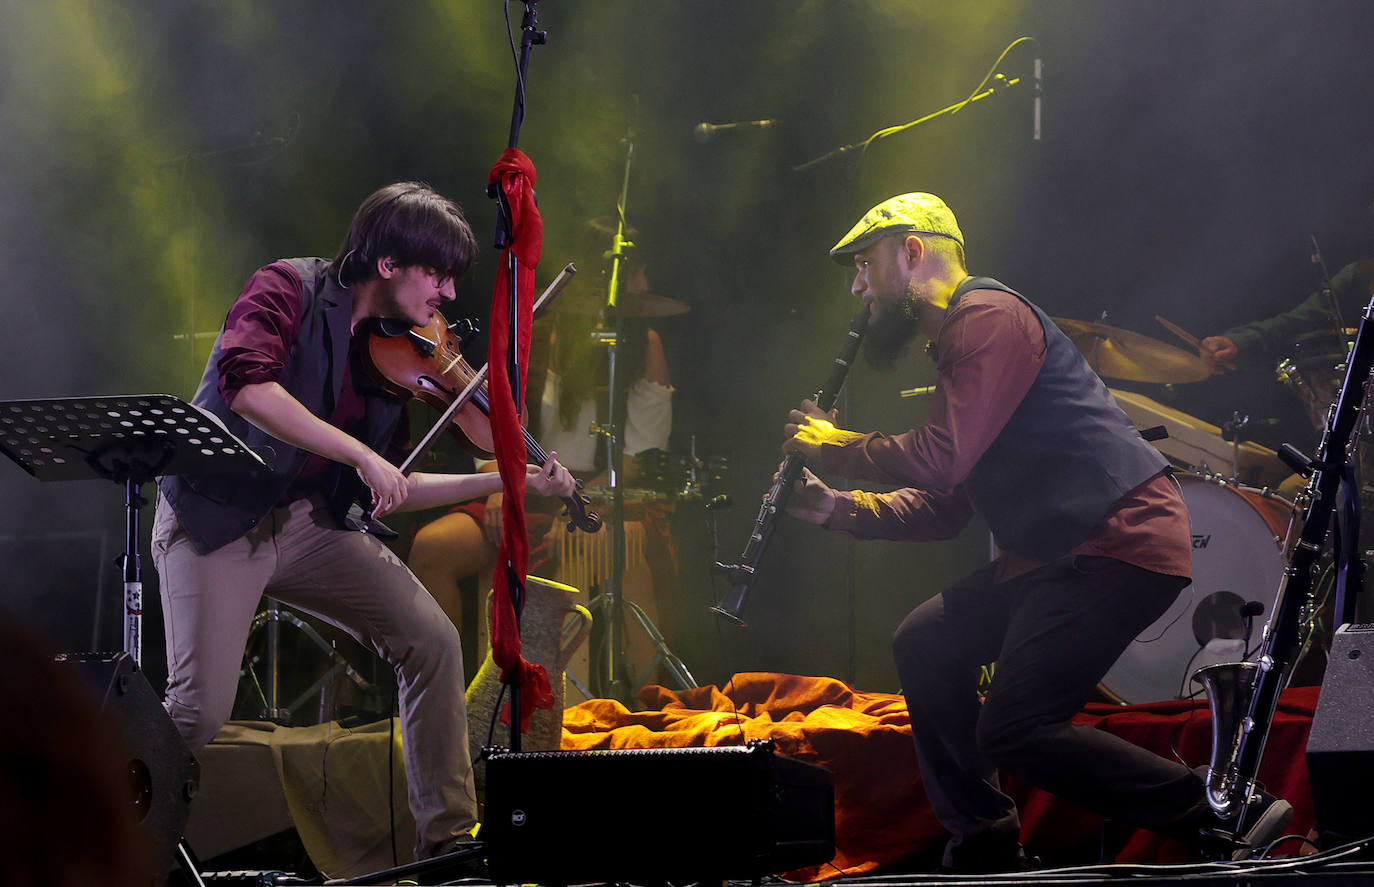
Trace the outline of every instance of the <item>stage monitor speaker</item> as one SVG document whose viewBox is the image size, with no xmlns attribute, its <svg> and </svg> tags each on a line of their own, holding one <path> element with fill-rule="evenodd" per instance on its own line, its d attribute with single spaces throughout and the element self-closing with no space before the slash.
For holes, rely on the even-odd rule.
<svg viewBox="0 0 1374 887">
<path fill-rule="evenodd" d="M 127 653 L 104 653 L 61 654 L 57 660 L 74 666 L 94 692 L 101 708 L 116 717 L 129 757 L 128 769 L 134 817 L 147 832 L 153 842 L 161 872 L 169 872 L 176 864 L 176 848 L 183 834 L 189 813 L 189 804 L 199 784 L 199 766 L 142 672 Z"/>
<path fill-rule="evenodd" d="M 829 861 L 835 853 L 834 777 L 824 768 L 775 754 L 771 741 L 735 747 L 497 754 L 488 759 L 486 818 L 481 835 L 488 843 L 490 874 L 497 883 L 535 881 L 546 884 L 617 880 L 690 880 L 755 878 Z"/>
<path fill-rule="evenodd" d="M 1324 836 L 1324 845 L 1374 835 L 1374 759 L 1374 641 L 1374 624 L 1343 624 L 1334 635 L 1307 746 L 1306 757 L 1318 829 Z"/>
</svg>

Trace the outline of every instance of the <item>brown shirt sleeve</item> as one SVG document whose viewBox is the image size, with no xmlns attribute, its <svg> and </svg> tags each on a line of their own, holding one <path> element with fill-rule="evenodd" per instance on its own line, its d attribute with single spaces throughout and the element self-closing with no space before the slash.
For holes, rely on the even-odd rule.
<svg viewBox="0 0 1374 887">
<path fill-rule="evenodd" d="M 1006 424 L 1036 379 L 1045 358 L 1045 332 L 1035 312 L 1019 298 L 999 291 L 977 290 L 966 293 L 946 316 L 935 341 L 938 376 L 928 421 L 919 428 L 890 437 L 876 432 L 844 445 L 824 445 L 820 455 L 820 468 L 831 473 L 928 490 L 952 490 L 960 485 Z"/>
<path fill-rule="evenodd" d="M 856 538 L 913 541 L 935 541 L 953 538 L 963 529 L 974 513 L 971 503 L 962 488 L 943 491 L 924 491 L 908 488 L 886 493 L 874 493 L 862 491 L 839 492 L 834 512 L 825 527 L 845 532 Z"/>
</svg>

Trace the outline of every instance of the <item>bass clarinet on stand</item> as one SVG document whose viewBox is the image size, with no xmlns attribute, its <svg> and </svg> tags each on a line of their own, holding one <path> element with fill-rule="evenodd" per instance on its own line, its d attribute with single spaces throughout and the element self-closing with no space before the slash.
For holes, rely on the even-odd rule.
<svg viewBox="0 0 1374 887">
<path fill-rule="evenodd" d="M 1206 688 L 1213 721 L 1213 746 L 1207 774 L 1206 795 L 1215 814 L 1238 827 L 1245 809 L 1256 795 L 1257 771 L 1278 701 L 1303 642 L 1304 610 L 1310 610 L 1311 593 L 1343 482 L 1352 478 L 1348 454 L 1362 415 L 1361 407 L 1374 359 L 1374 309 L 1373 300 L 1363 314 L 1336 404 L 1329 410 L 1317 458 L 1311 461 L 1287 444 L 1280 455 L 1291 468 L 1308 477 L 1308 483 L 1297 498 L 1284 546 L 1285 567 L 1255 661 L 1217 664 L 1199 669 L 1192 677 Z M 1340 553 L 1353 592 L 1358 592 L 1361 579 L 1358 546 L 1346 545 Z M 1338 614 L 1338 623 L 1349 616 Z M 1348 495 L 1356 495 L 1352 483 Z"/>
<path fill-rule="evenodd" d="M 793 453 L 788 455 L 780 470 L 776 481 L 764 498 L 752 533 L 737 564 L 716 563 L 713 567 L 730 581 L 731 589 L 711 611 L 741 626 L 745 625 L 741 615 L 760 563 L 779 517 L 785 508 L 803 468 L 803 457 L 799 454 Z M 870 309 L 866 305 L 863 310 L 852 318 L 843 347 L 833 363 L 830 375 L 825 384 L 812 398 L 822 412 L 828 412 L 832 407 L 860 347 L 870 316 Z"/>
</svg>

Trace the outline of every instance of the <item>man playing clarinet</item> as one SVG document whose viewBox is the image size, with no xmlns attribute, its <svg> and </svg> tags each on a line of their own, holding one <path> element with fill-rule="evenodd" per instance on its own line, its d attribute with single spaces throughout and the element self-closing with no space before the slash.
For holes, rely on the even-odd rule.
<svg viewBox="0 0 1374 887">
<path fill-rule="evenodd" d="M 1146 443 L 1071 342 L 1036 305 L 996 280 L 967 273 L 963 235 L 951 210 L 936 195 L 909 192 L 874 207 L 829 251 L 832 258 L 857 270 L 851 291 L 872 309 L 865 351 L 871 365 L 888 367 L 918 335 L 927 337 L 939 374 L 926 425 L 892 437 L 841 430 L 809 400 L 790 414 L 784 451 L 801 453 L 817 471 L 901 486 L 892 493 L 833 490 L 807 470 L 795 486 L 790 513 L 857 538 L 930 540 L 954 537 L 976 511 L 988 522 L 1001 556 L 913 610 L 894 634 L 894 656 L 907 701 L 922 779 L 934 811 L 949 834 L 942 868 L 959 872 L 1027 869 L 1016 805 L 999 789 L 999 770 L 1119 821 L 1197 842 L 1201 833 L 1223 826 L 1208 806 L 1199 774 L 1112 735 L 1070 723 L 1130 641 L 1160 616 L 1190 582 L 1191 535 L 1185 505 L 1161 455 Z M 1277 838 L 1293 812 L 1287 803 L 1266 794 L 1250 806 L 1238 833 L 1252 846 Z M 980 667 L 996 661 L 995 677 L 982 704 L 976 693 Z"/>
</svg>

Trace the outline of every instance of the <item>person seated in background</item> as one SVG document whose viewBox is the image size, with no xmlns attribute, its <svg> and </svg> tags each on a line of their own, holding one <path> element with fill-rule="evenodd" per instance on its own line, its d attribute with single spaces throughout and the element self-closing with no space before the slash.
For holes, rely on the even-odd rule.
<svg viewBox="0 0 1374 887">
<path fill-rule="evenodd" d="M 1330 280 L 1330 292 L 1321 286 L 1294 308 L 1266 319 L 1240 324 L 1216 335 L 1203 338 L 1199 344 L 1199 354 L 1217 374 L 1242 365 L 1272 369 L 1279 359 L 1292 356 L 1294 343 L 1305 334 L 1322 331 L 1337 333 L 1357 325 L 1374 292 L 1374 258 L 1367 258 L 1345 265 Z M 1365 220 L 1374 219 L 1374 192 L 1365 188 Z"/>
<path fill-rule="evenodd" d="M 1374 294 L 1374 257 L 1347 264 L 1331 278 L 1330 295 L 1323 287 L 1316 290 L 1294 308 L 1266 319 L 1242 324 L 1216 335 L 1203 338 L 1200 343 L 1200 355 L 1217 374 L 1235 366 L 1273 367 L 1279 360 L 1291 353 L 1295 341 L 1304 334 L 1321 331 L 1336 332 L 1357 326 L 1365 308 Z"/>
<path fill-rule="evenodd" d="M 553 306 L 552 319 L 536 323 L 529 378 L 529 426 L 543 448 L 559 452 L 559 462 L 586 482 L 592 494 L 605 482 L 606 439 L 591 427 L 607 417 L 607 364 L 605 347 L 592 339 L 602 295 L 594 288 L 569 288 Z M 455 507 L 417 531 L 407 562 L 460 630 L 472 630 L 464 624 L 462 580 L 477 576 L 479 625 L 486 625 L 486 599 L 501 533 L 502 493 Z M 630 263 L 623 292 L 624 338 L 617 356 L 626 380 L 618 413 L 624 417 L 624 487 L 636 481 L 635 456 L 654 450 L 666 451 L 671 430 L 673 388 L 663 343 L 658 333 L 635 315 L 637 302 L 650 292 L 645 266 Z M 589 538 L 581 531 L 567 532 L 565 520 L 539 503 L 532 503 L 526 517 L 531 541 L 530 574 L 560 581 L 586 591 L 605 577 L 588 560 L 609 563 L 608 528 Z M 657 606 L 649 565 L 639 556 L 626 559 L 625 596 L 636 602 L 659 627 L 667 609 Z M 642 632 L 630 628 L 627 634 L 632 675 L 646 668 L 653 655 Z M 642 541 L 646 529 L 639 520 L 626 520 L 626 542 Z M 608 503 L 594 501 L 592 507 L 608 518 Z M 650 529 L 666 534 L 666 525 Z M 481 468 L 495 471 L 494 462 Z"/>
</svg>

